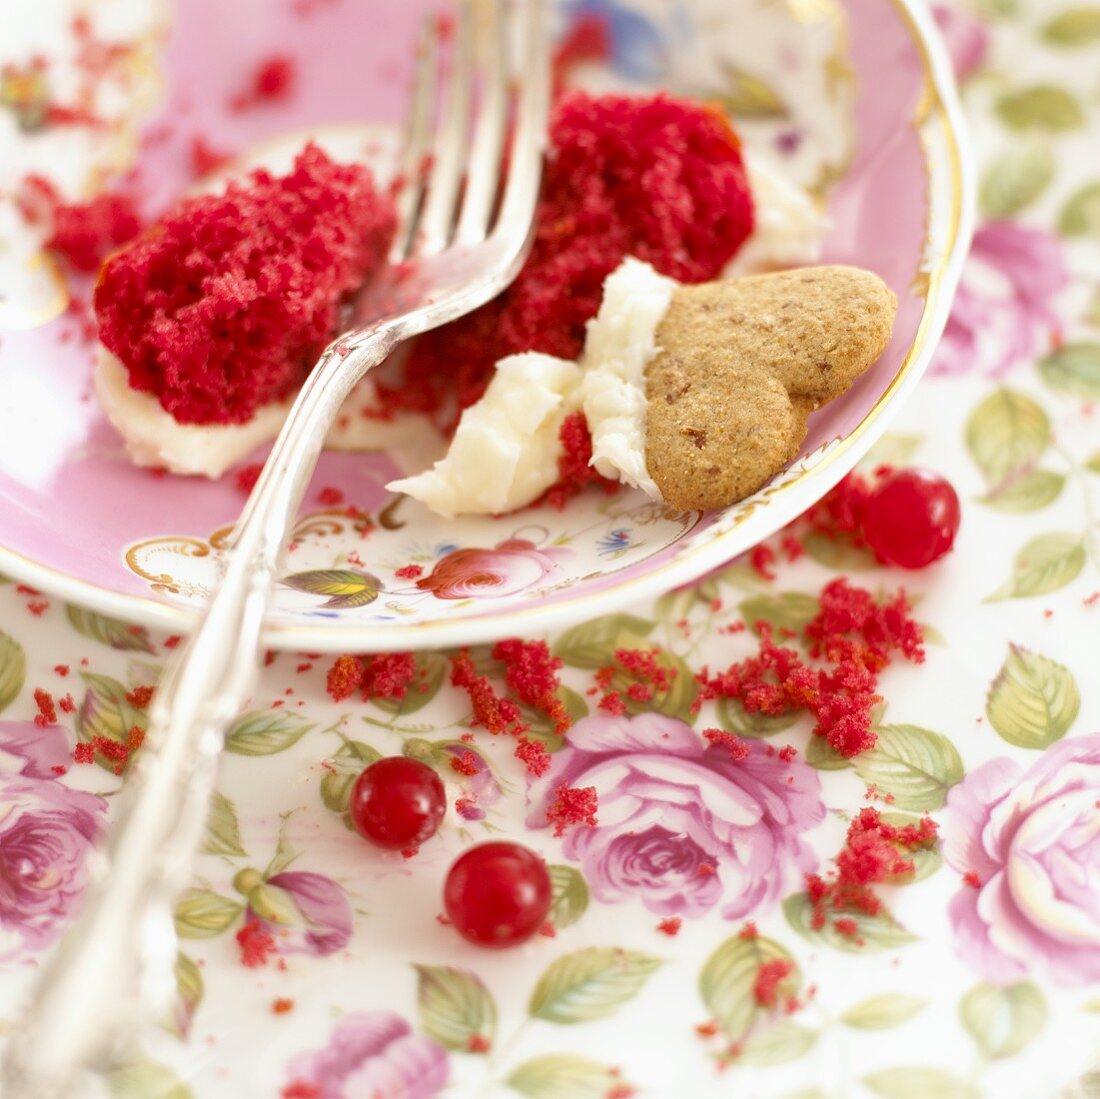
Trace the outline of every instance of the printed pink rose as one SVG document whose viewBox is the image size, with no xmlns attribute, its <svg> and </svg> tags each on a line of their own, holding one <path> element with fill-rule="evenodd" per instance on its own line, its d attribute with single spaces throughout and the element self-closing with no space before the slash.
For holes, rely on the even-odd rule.
<svg viewBox="0 0 1100 1099">
<path fill-rule="evenodd" d="M 575 787 L 596 786 L 599 799 L 597 827 L 573 826 L 563 841 L 565 856 L 579 863 L 595 897 L 609 903 L 637 896 L 649 910 L 662 915 L 700 916 L 720 903 L 723 917 L 735 920 L 771 905 L 797 885 L 817 864 L 817 859 L 802 836 L 824 819 L 818 774 L 798 759 L 786 764 L 758 741 L 748 742 L 749 755 L 736 761 L 726 746 L 708 744 L 684 722 L 651 712 L 634 718 L 587 717 L 569 731 L 566 745 L 554 755 L 550 771 L 529 788 L 529 826 L 546 826 L 546 810 L 560 783 Z"/>
<path fill-rule="evenodd" d="M 430 592 L 440 599 L 499 598 L 527 590 L 551 579 L 559 571 L 561 560 L 571 557 L 571 551 L 561 547 L 542 549 L 524 539 L 511 539 L 499 543 L 494 549 L 468 548 L 455 550 L 438 560 L 429 575 L 418 580 L 417 587 Z"/>
<path fill-rule="evenodd" d="M 963 82 L 980 67 L 984 61 L 989 46 L 989 33 L 980 20 L 955 6 L 935 5 L 932 11 L 945 43 L 958 81 Z"/>
<path fill-rule="evenodd" d="M 949 864 L 971 881 L 954 896 L 949 909 L 960 957 L 986 978 L 996 981 L 1012 981 L 1039 967 L 1054 983 L 1076 985 L 1100 981 L 1100 815 L 1096 809 L 1100 790 L 1100 733 L 1061 742 L 1048 750 L 1026 771 L 1018 762 L 1006 758 L 991 760 L 971 773 L 950 792 L 942 852 Z"/>
<path fill-rule="evenodd" d="M 19 774 L 0 774 L 0 963 L 47 946 L 56 938 L 73 915 L 88 885 L 87 860 L 99 833 L 107 803 L 99 797 L 67 787 L 50 768 L 64 758 L 71 760 L 67 736 L 62 727 L 4 723 L 0 728 L 0 751 L 23 762 Z"/>
<path fill-rule="evenodd" d="M 304 871 L 283 871 L 263 881 L 255 871 L 247 870 L 237 874 L 235 885 L 249 897 L 244 922 L 257 920 L 275 937 L 279 953 L 331 954 L 344 948 L 351 937 L 353 918 L 346 891 L 333 880 L 320 874 Z"/>
<path fill-rule="evenodd" d="M 955 374 L 975 371 L 997 377 L 1017 364 L 1029 362 L 1058 336 L 1062 324 L 1052 302 L 1069 282 L 1061 245 L 1051 233 L 1003 221 L 993 221 L 978 230 L 954 301 L 953 310 L 931 368 L 934 374 Z"/>
<path fill-rule="evenodd" d="M 377 1011 L 349 1015 L 335 1025 L 326 1048 L 297 1054 L 288 1065 L 288 1083 L 282 1094 L 313 1094 L 319 1099 L 430 1099 L 444 1088 L 450 1075 L 446 1050 L 432 1039 L 413 1033 L 407 1022 L 393 1012 Z"/>
</svg>

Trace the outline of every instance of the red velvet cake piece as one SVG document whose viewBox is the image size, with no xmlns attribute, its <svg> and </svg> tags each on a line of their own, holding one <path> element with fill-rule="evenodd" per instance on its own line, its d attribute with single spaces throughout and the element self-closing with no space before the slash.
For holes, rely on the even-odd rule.
<svg viewBox="0 0 1100 1099">
<path fill-rule="evenodd" d="M 583 347 L 585 323 L 598 312 L 604 280 L 628 254 L 685 283 L 714 279 L 752 231 L 755 214 L 738 138 L 718 108 L 660 94 L 649 97 L 599 96 L 571 92 L 558 102 L 551 125 L 550 144 L 533 250 L 518 278 L 503 295 L 477 312 L 418 341 L 409 358 L 402 385 L 380 388 L 382 415 L 402 408 L 436 414 L 456 398 L 461 408 L 480 398 L 496 360 L 510 353 L 534 350 L 574 359 Z"/>
<path fill-rule="evenodd" d="M 379 191 L 367 167 L 334 163 L 319 147 L 309 144 L 297 158 L 290 174 L 279 178 L 261 169 L 242 182 L 232 182 L 224 193 L 187 199 L 105 265 L 94 295 L 101 342 L 124 363 L 132 388 L 150 393 L 181 423 L 240 423 L 248 420 L 259 406 L 293 392 L 335 329 L 340 304 L 382 262 L 396 223 L 391 198 Z"/>
</svg>

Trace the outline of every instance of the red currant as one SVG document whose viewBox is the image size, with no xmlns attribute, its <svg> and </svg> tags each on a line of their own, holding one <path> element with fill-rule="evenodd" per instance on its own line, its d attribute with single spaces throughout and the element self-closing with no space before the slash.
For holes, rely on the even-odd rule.
<svg viewBox="0 0 1100 1099">
<path fill-rule="evenodd" d="M 552 899 L 551 881 L 544 860 L 531 850 L 515 843 L 496 841 L 475 846 L 459 857 L 449 870 L 444 889 L 444 903 L 447 916 L 461 935 L 473 944 L 496 948 L 503 948 L 524 942 L 536 933 L 546 922 Z"/>
<path fill-rule="evenodd" d="M 446 798 L 443 784 L 437 773 L 425 763 L 407 757 L 395 756 L 381 759 L 368 766 L 358 777 L 352 791 L 349 807 L 351 818 L 357 829 L 365 838 L 382 847 L 404 849 L 417 847 L 436 833 L 446 809 Z"/>
<path fill-rule="evenodd" d="M 943 478 L 934 472 L 922 469 L 903 469 L 889 472 L 877 482 L 868 499 L 862 521 L 862 535 L 869 546 L 884 563 L 911 569 L 922 568 L 940 559 L 952 548 L 960 522 L 960 504 L 954 488 Z"/>
</svg>

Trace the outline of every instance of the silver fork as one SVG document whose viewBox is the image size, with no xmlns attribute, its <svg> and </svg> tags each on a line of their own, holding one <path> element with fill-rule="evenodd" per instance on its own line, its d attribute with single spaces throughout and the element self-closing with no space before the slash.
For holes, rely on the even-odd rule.
<svg viewBox="0 0 1100 1099">
<path fill-rule="evenodd" d="M 438 113 L 441 44 L 436 20 L 426 21 L 406 135 L 397 230 L 388 268 L 364 293 L 354 312 L 360 323 L 329 344 L 304 384 L 238 522 L 222 580 L 196 630 L 160 679 L 145 743 L 122 794 L 116 823 L 92 867 L 93 881 L 82 915 L 47 962 L 20 1023 L 9 1034 L 2 1078 L 7 1099 L 74 1099 L 94 1082 L 93 1074 L 121 1052 L 116 1043 L 147 1015 L 157 1018 L 170 1001 L 177 944 L 172 918 L 172 901 L 189 882 L 195 852 L 201 842 L 226 727 L 237 714 L 256 677 L 261 630 L 286 539 L 331 424 L 354 385 L 401 342 L 466 314 L 498 294 L 515 276 L 529 248 L 540 178 L 549 98 L 549 64 L 543 0 L 461 0 L 449 73 Z M 514 119 L 511 144 L 504 155 L 509 116 Z"/>
</svg>

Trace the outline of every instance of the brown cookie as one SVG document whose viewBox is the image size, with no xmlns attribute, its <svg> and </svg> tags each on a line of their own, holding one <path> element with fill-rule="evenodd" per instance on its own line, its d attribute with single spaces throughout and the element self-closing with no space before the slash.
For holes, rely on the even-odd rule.
<svg viewBox="0 0 1100 1099">
<path fill-rule="evenodd" d="M 729 281 L 678 287 L 656 336 L 660 352 L 647 367 L 647 469 L 667 502 L 683 510 L 721 508 L 754 493 L 796 456 L 806 434 L 808 414 L 840 395 L 877 360 L 889 338 L 896 309 L 896 296 L 878 276 L 855 267 L 825 266 L 758 275 Z"/>
</svg>

